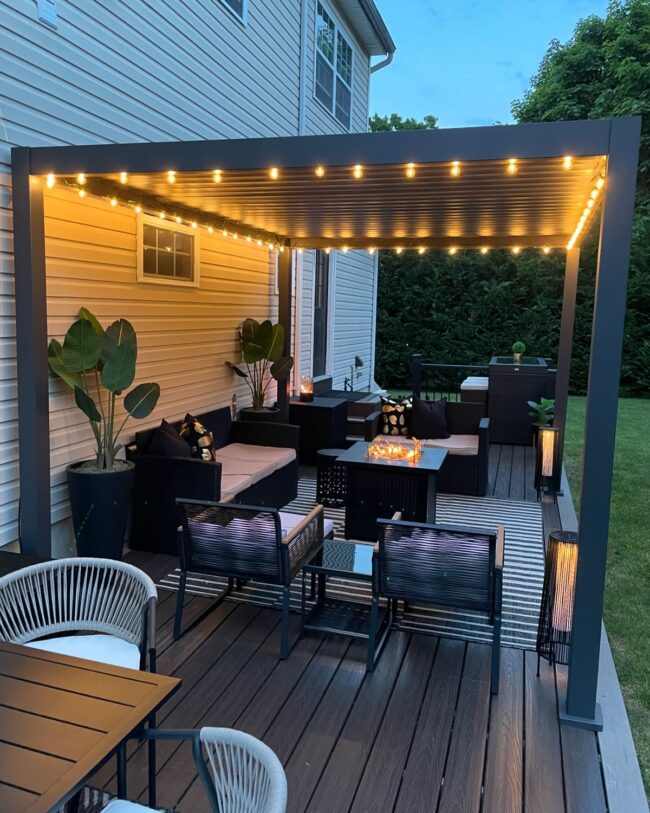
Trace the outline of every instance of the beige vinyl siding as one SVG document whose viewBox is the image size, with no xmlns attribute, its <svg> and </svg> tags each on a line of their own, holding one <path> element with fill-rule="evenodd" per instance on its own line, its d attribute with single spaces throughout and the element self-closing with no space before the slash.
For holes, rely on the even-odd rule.
<svg viewBox="0 0 650 813">
<path fill-rule="evenodd" d="M 109 206 L 106 201 L 88 196 L 82 200 L 73 191 L 53 189 L 45 197 L 47 278 L 48 336 L 61 339 L 82 304 L 95 313 L 104 325 L 122 316 L 132 322 L 138 335 L 137 383 L 154 380 L 161 385 L 161 398 L 153 415 L 144 421 L 130 421 L 124 439 L 132 437 L 134 430 L 158 424 L 162 417 L 170 420 L 229 404 L 235 391 L 242 406 L 250 402 L 245 385 L 226 368 L 225 360 L 239 361 L 237 328 L 248 315 L 261 320 L 277 312 L 273 266 L 267 250 L 200 231 L 200 288 L 189 288 L 136 281 L 136 215 L 130 208 Z M 52 377 L 50 383 L 50 409 L 53 523 L 68 517 L 65 465 L 76 460 L 92 457 L 93 439 L 87 420 L 73 404 L 71 393 L 63 383 Z"/>
<path fill-rule="evenodd" d="M 325 4 L 331 11 L 353 49 L 353 74 L 352 103 L 350 132 L 366 132 L 368 128 L 368 107 L 370 76 L 370 58 L 362 49 L 334 0 L 324 0 Z M 309 135 L 320 134 L 325 132 L 342 133 L 349 131 L 314 97 L 315 37 L 315 28 L 317 0 L 308 0 L 307 50 L 305 134 Z"/>
</svg>

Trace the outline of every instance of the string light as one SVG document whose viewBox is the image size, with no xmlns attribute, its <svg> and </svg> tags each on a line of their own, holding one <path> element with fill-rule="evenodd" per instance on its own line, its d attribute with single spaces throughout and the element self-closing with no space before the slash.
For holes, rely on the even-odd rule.
<svg viewBox="0 0 650 813">
<path fill-rule="evenodd" d="M 142 207 L 138 204 L 136 204 L 134 208 L 136 214 L 141 214 L 142 210 Z"/>
<path fill-rule="evenodd" d="M 424 247 L 420 247 L 418 250 L 418 254 L 420 255 L 424 255 L 426 250 Z"/>
<path fill-rule="evenodd" d="M 55 176 L 53 173 L 49 173 L 46 178 L 46 186 L 51 189 L 55 184 L 56 181 Z"/>
<path fill-rule="evenodd" d="M 459 161 L 453 161 L 451 165 L 450 172 L 451 176 L 457 177 L 459 176 L 461 172 L 460 163 Z"/>
<path fill-rule="evenodd" d="M 208 233 L 211 234 L 214 232 L 214 229 L 210 224 L 207 228 Z"/>
<path fill-rule="evenodd" d="M 80 198 L 84 198 L 86 195 L 86 191 L 82 188 L 81 187 L 78 191 L 78 194 Z"/>
<path fill-rule="evenodd" d="M 122 184 L 126 184 L 128 180 L 128 173 L 123 171 L 121 172 L 120 173 L 120 181 Z"/>
<path fill-rule="evenodd" d="M 233 232 L 232 235 L 231 234 L 233 240 L 237 240 L 238 238 L 238 234 L 235 232 Z"/>
<path fill-rule="evenodd" d="M 344 253 L 348 253 L 349 249 L 347 245 L 344 245 L 342 248 L 342 252 Z"/>
<path fill-rule="evenodd" d="M 326 172 L 325 167 L 321 165 L 320 165 L 315 168 L 314 172 L 317 177 L 321 178 L 325 176 Z"/>
<path fill-rule="evenodd" d="M 277 180 L 279 177 L 279 169 L 276 167 L 272 167 L 269 171 L 269 175 L 272 180 Z"/>
<path fill-rule="evenodd" d="M 86 175 L 83 173 L 79 173 L 77 177 L 77 181 L 80 185 L 84 185 L 86 182 Z"/>
<path fill-rule="evenodd" d="M 252 241 L 252 237 L 249 235 L 247 235 L 246 238 L 246 242 L 251 243 Z"/>
<path fill-rule="evenodd" d="M 546 246 L 544 246 L 543 249 L 542 248 L 544 254 L 547 255 L 550 253 L 550 247 Z"/>
<path fill-rule="evenodd" d="M 331 250 L 330 247 L 326 247 L 325 249 L 325 253 L 328 255 L 329 255 Z"/>
<path fill-rule="evenodd" d="M 518 165 L 516 159 L 512 158 L 513 159 L 509 159 L 507 167 L 507 172 L 512 175 L 516 174 L 518 171 Z"/>
<path fill-rule="evenodd" d="M 176 174 L 174 170 L 170 170 L 167 174 L 167 181 L 172 184 L 176 182 Z"/>
<path fill-rule="evenodd" d="M 450 247 L 448 250 L 449 255 L 455 255 L 457 252 L 457 248 L 455 247 Z"/>
<path fill-rule="evenodd" d="M 596 181 L 594 189 L 590 193 L 590 195 L 586 202 L 586 205 L 572 235 L 567 244 L 567 249 L 570 250 L 574 247 L 588 219 L 596 209 L 595 204 L 602 189 L 605 183 L 605 180 L 602 173 Z"/>
<path fill-rule="evenodd" d="M 401 254 L 403 250 L 401 247 L 397 247 L 395 250 L 395 252 L 398 256 L 399 255 Z"/>
<path fill-rule="evenodd" d="M 566 155 L 568 156 L 564 156 L 562 164 L 564 170 L 569 170 L 572 168 L 573 164 L 573 160 L 572 156 Z"/>
<path fill-rule="evenodd" d="M 280 245 L 279 247 L 278 245 L 278 248 L 281 254 L 282 253 L 284 252 L 284 246 Z"/>
<path fill-rule="evenodd" d="M 196 221 L 192 221 L 191 223 L 191 227 L 192 229 L 196 229 L 197 227 L 197 223 Z"/>
<path fill-rule="evenodd" d="M 375 252 L 375 248 L 374 247 L 370 247 L 369 249 L 368 247 L 368 254 L 372 256 Z"/>
<path fill-rule="evenodd" d="M 180 216 L 176 216 L 175 219 L 175 220 L 177 224 L 181 224 L 182 222 L 182 218 Z"/>
<path fill-rule="evenodd" d="M 166 216 L 165 212 L 164 211 L 160 211 L 158 215 L 159 218 L 164 220 Z"/>
<path fill-rule="evenodd" d="M 599 194 L 599 190 L 598 188 L 594 188 L 591 193 L 590 196 L 591 198 L 595 200 L 597 198 Z"/>
<path fill-rule="evenodd" d="M 225 227 L 222 231 L 223 238 L 228 236 L 228 232 L 226 228 Z"/>
<path fill-rule="evenodd" d="M 112 197 L 110 200 L 110 204 L 112 207 L 116 207 L 118 203 L 118 201 L 116 197 Z"/>
<path fill-rule="evenodd" d="M 600 191 L 604 185 L 605 181 L 603 177 L 599 177 L 596 182 L 596 186 Z"/>
<path fill-rule="evenodd" d="M 262 247 L 263 245 L 263 241 L 260 239 L 259 238 L 256 242 L 259 247 Z"/>
<path fill-rule="evenodd" d="M 512 254 L 516 255 L 520 253 L 521 250 L 519 246 L 513 246 L 511 250 L 512 252 Z"/>
<path fill-rule="evenodd" d="M 358 164 L 353 167 L 353 169 L 352 174 L 355 179 L 361 179 L 363 176 L 363 166 L 359 164 Z"/>
<path fill-rule="evenodd" d="M 481 246 L 480 252 L 482 255 L 486 255 L 488 253 L 489 249 L 487 246 L 483 246 L 482 248 Z"/>
<path fill-rule="evenodd" d="M 589 200 L 588 198 L 586 205 L 588 209 L 591 209 L 594 205 L 594 201 L 591 197 Z"/>
<path fill-rule="evenodd" d="M 405 173 L 406 177 L 410 179 L 414 178 L 416 175 L 416 171 L 415 164 L 413 163 L 408 163 L 406 166 Z"/>
<path fill-rule="evenodd" d="M 300 246 L 297 250 L 297 254 L 300 255 L 304 254 L 303 253 L 303 250 Z"/>
<path fill-rule="evenodd" d="M 213 171 L 213 182 L 216 183 L 221 183 L 222 181 L 222 171 L 218 169 L 217 169 Z"/>
</svg>

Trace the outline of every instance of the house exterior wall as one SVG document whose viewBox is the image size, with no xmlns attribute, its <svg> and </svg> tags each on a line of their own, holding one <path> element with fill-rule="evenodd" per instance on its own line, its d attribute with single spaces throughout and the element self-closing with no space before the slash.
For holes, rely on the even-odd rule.
<svg viewBox="0 0 650 813">
<path fill-rule="evenodd" d="M 58 29 L 39 23 L 35 1 L 0 0 L 0 305 L 0 546 L 18 537 L 18 447 L 10 156 L 11 147 L 142 141 L 180 140 L 294 135 L 299 132 L 300 110 L 301 0 L 250 0 L 245 26 L 218 0 L 161 0 L 157 3 L 89 0 L 57 0 Z M 48 192 L 48 301 L 51 336 L 60 334 L 82 304 L 95 309 L 103 320 L 118 315 L 133 319 L 144 340 L 141 375 L 151 366 L 153 379 L 172 386 L 155 414 L 173 416 L 186 407 L 172 400 L 179 379 L 189 385 L 186 367 L 156 355 L 155 336 L 161 333 L 173 308 L 163 291 L 156 306 L 127 282 L 133 236 L 129 219 L 123 211 L 116 214 L 115 247 L 104 238 L 95 204 L 86 199 L 83 207 Z M 203 340 L 217 342 L 212 358 L 225 359 L 232 350 L 233 331 L 226 328 L 226 315 L 236 324 L 265 298 L 269 314 L 278 314 L 274 287 L 264 262 L 252 269 L 246 247 L 206 249 L 206 289 L 178 293 L 184 309 L 174 325 L 195 324 L 196 304 L 204 330 L 187 349 L 201 345 Z M 65 515 L 61 472 L 67 459 L 77 459 L 87 447 L 87 432 L 69 398 L 54 385 L 52 392 L 53 428 L 53 520 Z M 313 99 L 313 53 L 316 0 L 308 2 L 304 131 L 312 134 L 343 131 L 338 122 Z M 351 35 L 355 50 L 352 128 L 366 128 L 369 61 Z M 236 384 L 210 370 L 203 385 L 191 385 L 194 410 L 228 401 Z M 227 302 L 215 303 L 214 285 L 223 284 Z M 235 292 L 241 283 L 242 293 L 253 297 L 243 310 Z M 70 214 L 92 219 L 76 232 Z M 206 323 L 214 317 L 222 325 L 211 329 Z M 309 280 L 302 286 L 303 298 L 309 294 Z M 103 240 L 90 252 L 93 236 Z M 130 297 L 121 299 L 126 285 Z M 237 276 L 243 267 L 248 277 Z"/>
</svg>

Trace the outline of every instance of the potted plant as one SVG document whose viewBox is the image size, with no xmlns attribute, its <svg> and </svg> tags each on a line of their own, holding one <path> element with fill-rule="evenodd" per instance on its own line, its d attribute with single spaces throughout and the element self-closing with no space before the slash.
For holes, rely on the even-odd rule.
<svg viewBox="0 0 650 813">
<path fill-rule="evenodd" d="M 279 415 L 279 408 L 265 406 L 266 393 L 272 381 L 285 381 L 293 366 L 293 357 L 283 355 L 284 345 L 284 327 L 280 324 L 272 324 L 269 319 L 260 323 L 248 317 L 243 323 L 239 335 L 242 351 L 242 357 L 245 369 L 231 362 L 226 362 L 227 366 L 238 376 L 244 379 L 252 396 L 252 407 L 240 410 L 241 417 L 250 420 L 276 420 Z"/>
<path fill-rule="evenodd" d="M 515 364 L 520 364 L 523 355 L 526 349 L 525 344 L 520 341 L 516 341 L 512 347 L 513 356 Z"/>
<path fill-rule="evenodd" d="M 529 401 L 527 403 L 531 410 L 528 415 L 536 419 L 534 423 L 535 427 L 545 426 L 549 426 L 552 424 L 554 416 L 554 399 L 541 398 L 539 402 Z"/>
<path fill-rule="evenodd" d="M 142 383 L 130 390 L 123 399 L 124 415 L 116 415 L 117 398 L 132 385 L 135 375 L 137 352 L 137 339 L 133 327 L 127 320 L 119 319 L 104 329 L 92 313 L 83 307 L 77 319 L 69 328 L 62 344 L 53 338 L 48 345 L 48 360 L 51 370 L 74 391 L 75 403 L 89 420 L 96 446 L 96 458 L 71 464 L 67 468 L 67 479 L 78 555 L 120 559 L 130 506 L 134 472 L 132 463 L 115 458 L 121 447 L 119 439 L 129 418 L 145 418 L 152 412 L 161 393 L 157 383 Z"/>
</svg>

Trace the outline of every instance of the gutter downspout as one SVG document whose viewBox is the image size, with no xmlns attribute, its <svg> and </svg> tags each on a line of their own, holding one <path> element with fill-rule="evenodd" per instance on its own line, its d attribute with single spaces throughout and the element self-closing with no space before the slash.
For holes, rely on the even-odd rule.
<svg viewBox="0 0 650 813">
<path fill-rule="evenodd" d="M 298 136 L 305 135 L 307 76 L 307 37 L 308 15 L 308 0 L 302 0 L 301 5 L 301 37 L 300 50 L 299 73 L 299 100 L 298 123 Z"/>
<path fill-rule="evenodd" d="M 384 59 L 374 65 L 371 66 L 370 70 L 371 74 L 375 73 L 384 68 L 388 66 L 392 63 L 394 56 L 394 52 L 389 52 Z"/>
</svg>

